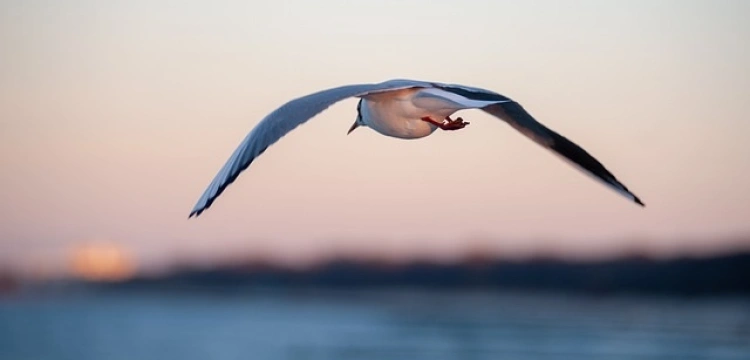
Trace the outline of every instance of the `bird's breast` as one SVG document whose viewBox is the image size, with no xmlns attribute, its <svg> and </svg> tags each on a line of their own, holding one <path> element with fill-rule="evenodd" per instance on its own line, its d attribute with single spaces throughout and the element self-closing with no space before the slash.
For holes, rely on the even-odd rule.
<svg viewBox="0 0 750 360">
<path fill-rule="evenodd" d="M 427 136 L 434 132 L 437 127 L 420 119 L 426 115 L 421 113 L 421 109 L 416 108 L 408 97 L 394 97 L 386 99 L 363 100 L 362 110 L 363 119 L 367 126 L 384 135 L 404 139 L 413 139 Z"/>
</svg>

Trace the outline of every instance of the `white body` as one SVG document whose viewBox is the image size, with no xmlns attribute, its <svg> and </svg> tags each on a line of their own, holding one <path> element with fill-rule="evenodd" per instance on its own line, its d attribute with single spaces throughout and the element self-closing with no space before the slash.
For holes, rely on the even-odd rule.
<svg viewBox="0 0 750 360">
<path fill-rule="evenodd" d="M 421 119 L 427 117 L 441 123 L 445 118 L 462 109 L 479 108 L 508 101 L 488 100 L 474 100 L 437 88 L 407 88 L 384 92 L 380 92 L 362 96 L 360 125 L 367 126 L 384 135 L 404 139 L 413 139 L 425 137 L 433 133 L 439 127 Z"/>
<path fill-rule="evenodd" d="M 405 139 L 412 139 L 424 137 L 433 133 L 438 127 L 433 124 L 420 119 L 428 115 L 438 122 L 457 110 L 435 111 L 418 107 L 414 102 L 416 93 L 421 90 L 412 88 L 370 95 L 363 97 L 361 108 L 361 120 L 364 125 L 384 135 Z"/>
</svg>

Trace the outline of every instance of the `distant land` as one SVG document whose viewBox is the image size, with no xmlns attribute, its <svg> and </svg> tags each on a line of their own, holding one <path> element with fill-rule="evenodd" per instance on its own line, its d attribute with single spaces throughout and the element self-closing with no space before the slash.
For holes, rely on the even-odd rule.
<svg viewBox="0 0 750 360">
<path fill-rule="evenodd" d="M 399 264 L 343 258 L 330 260 L 304 269 L 296 269 L 260 262 L 238 262 L 211 267 L 195 268 L 185 266 L 159 276 L 138 276 L 124 281 L 94 284 L 96 288 L 126 291 L 144 290 L 149 291 L 198 291 L 217 292 L 250 291 L 261 288 L 344 289 L 394 288 L 454 290 L 508 290 L 569 292 L 599 294 L 642 294 L 680 296 L 720 296 L 731 295 L 750 296 L 750 251 L 707 257 L 686 257 L 664 260 L 635 256 L 596 261 L 574 261 L 545 258 L 514 260 L 475 258 L 449 264 L 424 261 L 417 261 Z"/>
</svg>

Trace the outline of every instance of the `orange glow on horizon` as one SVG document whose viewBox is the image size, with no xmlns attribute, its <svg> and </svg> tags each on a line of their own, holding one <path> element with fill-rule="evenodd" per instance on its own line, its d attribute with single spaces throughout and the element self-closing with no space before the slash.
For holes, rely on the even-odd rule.
<svg viewBox="0 0 750 360">
<path fill-rule="evenodd" d="M 121 247 L 113 244 L 96 244 L 94 245 L 84 245 L 79 247 L 74 250 L 71 260 L 71 272 L 77 277 L 91 281 L 120 281 L 132 277 L 135 272 L 135 264 L 130 254 Z"/>
</svg>

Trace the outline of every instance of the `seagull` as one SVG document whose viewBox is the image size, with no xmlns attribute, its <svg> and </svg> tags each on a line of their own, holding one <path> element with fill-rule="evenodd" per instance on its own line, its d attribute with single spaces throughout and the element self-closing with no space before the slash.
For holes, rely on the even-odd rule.
<svg viewBox="0 0 750 360">
<path fill-rule="evenodd" d="M 584 172 L 607 185 L 612 189 L 639 205 L 646 205 L 597 160 L 581 147 L 537 121 L 518 103 L 507 97 L 491 91 L 469 86 L 401 79 L 396 79 L 374 84 L 353 84 L 327 89 L 289 101 L 269 114 L 258 123 L 244 139 L 215 177 L 198 201 L 188 217 L 198 216 L 212 205 L 218 196 L 259 156 L 282 137 L 335 103 L 348 98 L 359 98 L 356 120 L 347 132 L 350 133 L 359 127 L 368 127 L 383 135 L 404 139 L 416 139 L 428 136 L 438 129 L 449 131 L 462 129 L 470 124 L 459 117 L 452 119 L 451 115 L 460 110 L 479 109 L 502 120 L 538 144 L 567 160 Z"/>
</svg>

